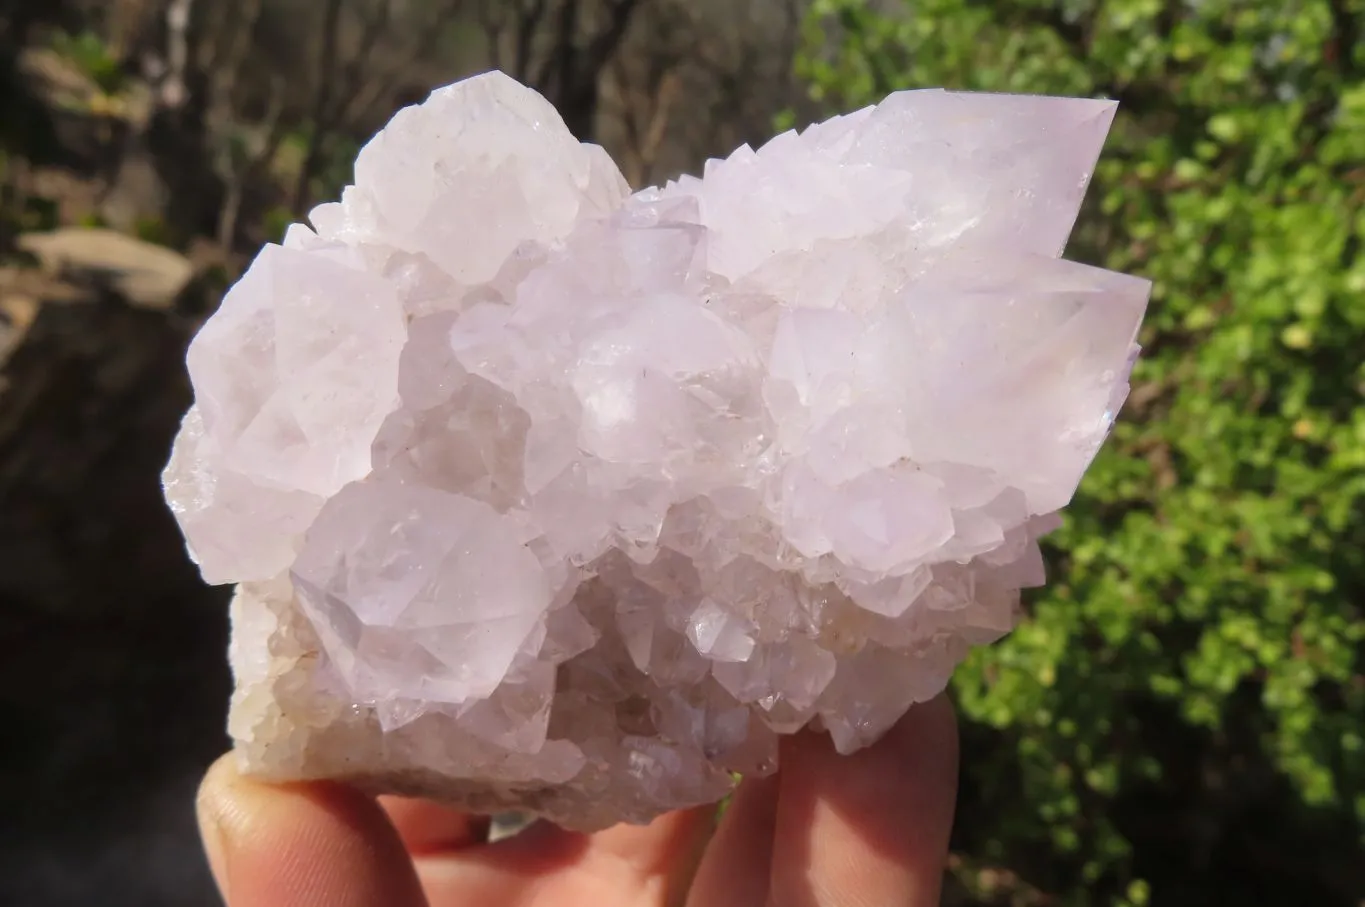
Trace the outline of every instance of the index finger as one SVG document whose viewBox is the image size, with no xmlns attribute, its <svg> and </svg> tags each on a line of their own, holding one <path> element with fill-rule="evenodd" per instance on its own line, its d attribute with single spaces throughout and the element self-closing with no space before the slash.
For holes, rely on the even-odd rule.
<svg viewBox="0 0 1365 907">
<path fill-rule="evenodd" d="M 956 727 L 951 706 L 942 698 L 912 709 L 880 742 L 851 756 L 838 756 L 827 735 L 803 734 L 784 742 L 779 773 L 774 777 L 744 779 L 700 868 L 689 904 L 693 907 L 747 907 L 762 903 L 796 907 L 938 906 L 955 803 L 958 753 Z"/>
<path fill-rule="evenodd" d="M 958 739 L 953 709 L 944 696 L 913 708 L 878 744 L 847 757 L 836 753 L 827 735 L 804 734 L 789 741 L 782 754 L 780 790 L 770 878 L 770 902 L 795 907 L 858 907 L 891 903 L 908 907 L 937 907 L 939 899 L 955 808 L 958 770 Z"/>
</svg>

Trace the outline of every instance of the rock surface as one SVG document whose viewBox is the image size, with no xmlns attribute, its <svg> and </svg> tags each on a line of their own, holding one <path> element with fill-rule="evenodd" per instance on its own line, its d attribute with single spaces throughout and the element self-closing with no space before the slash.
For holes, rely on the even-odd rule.
<svg viewBox="0 0 1365 907">
<path fill-rule="evenodd" d="M 939 694 L 962 656 L 1013 627 L 1020 588 L 1043 582 L 1038 540 L 1070 498 L 1124 400 L 1148 284 L 1060 259 L 1115 109 L 1111 102 L 915 91 L 709 164 L 703 176 L 632 195 L 603 150 L 577 143 L 544 98 L 494 73 L 445 88 L 399 115 L 358 157 L 355 185 L 261 255 L 192 344 L 188 361 L 196 395 L 164 477 L 167 496 L 207 580 L 237 585 L 231 658 L 238 682 L 229 727 L 248 769 L 274 778 L 345 778 L 373 789 L 431 796 L 481 812 L 522 809 L 586 830 L 721 798 L 737 773 L 773 772 L 779 736 L 812 724 L 848 753 L 877 739 L 913 704 Z"/>
<path fill-rule="evenodd" d="M 61 277 L 105 287 L 133 307 L 161 310 L 172 307 L 194 278 L 194 267 L 187 258 L 174 250 L 143 241 L 112 230 L 100 228 L 63 228 L 51 232 L 26 234 L 18 238 L 19 248 L 35 256 L 46 271 Z"/>
</svg>

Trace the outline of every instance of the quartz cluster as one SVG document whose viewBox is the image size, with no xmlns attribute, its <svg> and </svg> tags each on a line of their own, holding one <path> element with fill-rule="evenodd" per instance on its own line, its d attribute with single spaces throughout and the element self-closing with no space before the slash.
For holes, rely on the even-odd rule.
<svg viewBox="0 0 1365 907">
<path fill-rule="evenodd" d="M 938 695 L 969 648 L 1005 635 L 1015 623 L 1019 591 L 1044 580 L 1038 540 L 1068 501 L 1123 403 L 1150 286 L 1145 281 L 1060 259 L 1115 110 L 1107 101 L 916 90 L 707 164 L 704 174 L 633 194 L 604 150 L 577 142 L 544 97 L 495 72 L 446 87 L 398 115 L 357 157 L 354 185 L 263 251 L 194 340 L 187 359 L 196 395 L 164 476 L 166 494 L 208 582 L 237 584 L 231 657 L 237 680 L 229 727 L 248 770 L 274 778 L 342 778 L 370 789 L 429 796 L 482 812 L 519 808 L 585 830 L 722 798 L 736 774 L 774 771 L 779 736 L 813 726 L 847 753 L 877 740 L 912 704 Z"/>
</svg>

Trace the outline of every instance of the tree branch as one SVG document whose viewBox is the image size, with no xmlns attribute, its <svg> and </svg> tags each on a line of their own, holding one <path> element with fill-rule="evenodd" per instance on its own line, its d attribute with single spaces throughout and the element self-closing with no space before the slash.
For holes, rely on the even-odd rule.
<svg viewBox="0 0 1365 907">
<path fill-rule="evenodd" d="M 212 58 L 207 64 L 211 76 L 210 119 L 231 119 L 232 96 L 251 47 L 254 33 L 263 11 L 263 0 L 245 0 L 236 5 L 238 15 L 231 22 L 231 30 L 219 36 Z"/>
<path fill-rule="evenodd" d="M 310 130 L 305 157 L 298 174 L 290 206 L 296 216 L 302 216 L 310 201 L 312 180 L 321 162 L 324 144 L 324 136 L 331 104 L 331 91 L 339 44 L 342 0 L 326 0 L 323 14 L 322 43 L 315 74 L 313 99 L 309 116 Z"/>
<path fill-rule="evenodd" d="M 372 17 L 364 17 L 363 32 L 360 43 L 355 53 L 344 68 L 342 78 L 344 88 L 330 118 L 333 122 L 343 118 L 348 99 L 354 97 L 360 87 L 366 66 L 382 36 L 387 35 L 392 11 L 392 0 L 376 0 L 375 13 Z"/>
<path fill-rule="evenodd" d="M 285 92 L 282 78 L 277 75 L 271 79 L 270 102 L 263 124 L 265 135 L 258 149 L 239 162 L 232 159 L 231 145 L 223 152 L 226 163 L 224 176 L 225 192 L 217 226 L 217 243 L 224 258 L 231 254 L 235 243 L 239 219 L 247 188 L 254 177 L 274 160 L 287 132 L 286 124 L 283 117 Z"/>
<path fill-rule="evenodd" d="M 449 0 L 438 7 L 435 14 L 419 24 L 420 39 L 403 54 L 404 63 L 397 67 L 392 67 L 382 75 L 373 72 L 364 82 L 369 86 L 368 90 L 358 90 L 350 97 L 345 99 L 343 111 L 338 118 L 339 123 L 355 123 L 367 121 L 376 114 L 378 105 L 393 94 L 403 77 L 406 68 L 412 61 L 425 59 L 437 46 L 444 35 L 441 25 L 444 20 L 454 16 L 465 0 Z"/>
<path fill-rule="evenodd" d="M 577 28 L 579 0 L 561 0 L 557 25 L 551 49 L 544 59 L 538 72 L 532 81 L 532 86 L 548 96 L 562 95 L 567 85 L 566 74 L 572 72 L 577 55 Z"/>
<path fill-rule="evenodd" d="M 609 20 L 607 28 L 597 35 L 590 44 L 586 56 L 585 70 L 593 74 L 594 79 L 620 45 L 635 13 L 641 7 L 641 0 L 615 0 L 607 5 Z"/>
<path fill-rule="evenodd" d="M 478 4 L 476 17 L 484 34 L 492 68 L 502 70 L 503 50 L 503 39 L 506 23 L 505 18 L 502 14 L 503 6 L 496 0 L 484 0 Z"/>
<path fill-rule="evenodd" d="M 168 108 L 178 108 L 188 101 L 187 72 L 189 63 L 190 45 L 189 32 L 194 0 L 172 0 L 164 12 L 167 31 L 167 57 L 165 74 L 160 85 L 160 102 Z"/>
<path fill-rule="evenodd" d="M 516 47 L 513 76 L 519 80 L 524 80 L 530 69 L 535 36 L 540 27 L 548 8 L 547 0 L 531 0 L 529 7 L 521 13 L 517 28 Z M 575 0 L 566 0 L 567 3 Z"/>
</svg>

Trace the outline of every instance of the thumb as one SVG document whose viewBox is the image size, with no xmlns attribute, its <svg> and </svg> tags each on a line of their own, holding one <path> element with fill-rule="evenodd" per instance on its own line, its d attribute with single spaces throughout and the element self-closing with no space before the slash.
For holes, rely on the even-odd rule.
<svg viewBox="0 0 1365 907">
<path fill-rule="evenodd" d="M 411 859 L 384 812 L 373 799 L 341 785 L 326 783 L 273 785 L 246 778 L 238 773 L 236 757 L 231 753 L 214 764 L 201 785 L 197 805 L 200 829 L 212 871 L 228 907 L 426 907 Z"/>
</svg>

